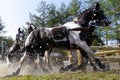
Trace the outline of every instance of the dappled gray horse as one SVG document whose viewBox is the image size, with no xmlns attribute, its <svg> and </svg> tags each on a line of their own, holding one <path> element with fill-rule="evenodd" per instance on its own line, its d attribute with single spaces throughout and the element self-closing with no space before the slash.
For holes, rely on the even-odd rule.
<svg viewBox="0 0 120 80">
<path fill-rule="evenodd" d="M 75 45 L 77 47 L 82 49 L 87 53 L 89 61 L 90 61 L 91 65 L 95 68 L 96 68 L 96 66 L 94 62 L 95 59 L 98 59 L 94 56 L 94 52 L 91 49 L 87 44 L 85 40 L 82 40 L 80 33 L 81 33 L 81 30 L 86 30 L 86 28 L 87 28 L 90 21 L 95 21 L 97 25 L 99 25 L 108 26 L 110 22 L 104 14 L 102 10 L 101 11 L 100 6 L 98 2 L 95 6 L 89 9 L 88 9 L 82 13 L 82 14 L 77 17 L 78 21 L 78 23 L 72 22 L 68 22 L 64 24 L 64 25 L 60 27 L 46 28 L 41 29 L 37 29 L 31 32 L 28 36 L 25 42 L 25 52 L 19 63 L 19 65 L 17 71 L 12 74 L 15 75 L 19 74 L 20 70 L 24 60 L 25 60 L 26 56 L 30 54 L 28 53 L 33 50 L 37 50 L 36 51 L 41 53 L 44 54 L 45 50 L 46 50 L 52 47 L 52 48 L 57 47 L 65 47 L 69 49 L 73 49 L 72 50 L 75 55 L 76 52 L 74 48 L 71 46 Z"/>
</svg>

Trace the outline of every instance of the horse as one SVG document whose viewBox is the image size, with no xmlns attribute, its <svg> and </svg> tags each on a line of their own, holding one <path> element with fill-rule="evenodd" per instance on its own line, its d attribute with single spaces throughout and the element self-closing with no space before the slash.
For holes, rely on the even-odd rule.
<svg viewBox="0 0 120 80">
<path fill-rule="evenodd" d="M 39 53 L 37 53 L 33 51 L 32 50 L 32 54 L 34 53 L 34 55 L 37 55 L 35 62 L 36 66 L 35 68 L 38 68 L 39 62 L 40 62 L 39 57 L 41 60 L 41 67 L 43 71 L 44 72 L 48 72 L 48 71 L 45 67 L 46 64 L 48 68 L 52 70 L 52 68 L 49 62 L 50 60 L 50 58 L 46 56 L 50 55 L 49 54 L 48 55 L 46 51 L 45 55 L 39 55 Z M 27 28 L 28 35 L 34 30 L 38 28 L 32 23 L 26 22 L 27 26 L 28 24 L 28 30 Z M 47 51 L 51 52 L 49 50 L 51 49 L 47 50 Z M 33 55 L 30 56 L 34 57 L 33 56 Z M 43 57 L 40 57 L 41 56 Z"/>
<path fill-rule="evenodd" d="M 22 51 L 23 53 L 22 49 L 24 46 L 24 39 L 25 33 L 24 35 L 24 30 L 21 30 L 20 26 L 18 29 L 18 34 L 17 32 L 15 41 L 8 51 L 6 55 L 6 61 L 8 64 L 12 62 L 10 61 L 12 61 L 13 57 L 18 59 L 19 60 L 22 56 Z"/>
<path fill-rule="evenodd" d="M 6 58 L 7 64 L 10 64 L 12 62 L 13 58 L 17 58 L 18 61 L 22 56 L 24 54 L 22 54 L 24 51 L 24 40 L 25 42 L 24 35 L 25 35 L 23 30 L 20 29 L 22 28 L 18 28 L 18 33 L 16 35 L 16 39 L 12 46 L 10 48 L 7 54 L 6 53 Z M 38 63 L 38 59 L 36 58 L 38 58 L 37 54 L 39 54 L 33 51 L 29 53 L 31 53 L 31 55 L 29 55 L 30 61 L 34 61 L 35 63 L 34 69 L 35 68 L 37 68 Z M 32 32 L 35 28 L 36 30 L 36 26 L 34 29 L 31 25 L 32 25 L 34 24 L 29 24 L 28 30 L 28 34 L 30 34 L 30 32 Z M 41 68 L 45 71 L 46 71 L 48 70 L 43 67 Z M 43 59 L 41 58 L 40 58 L 41 60 Z M 42 64 L 42 61 L 41 62 Z M 42 66 L 42 65 L 41 64 L 41 66 Z"/>
<path fill-rule="evenodd" d="M 89 9 L 88 9 L 81 14 L 82 15 L 77 16 L 78 21 L 76 22 L 78 23 L 72 22 L 68 22 L 63 25 L 64 26 L 59 27 L 45 28 L 33 30 L 28 36 L 25 42 L 25 51 L 23 56 L 20 60 L 19 65 L 16 71 L 12 73 L 14 74 L 12 75 L 18 75 L 21 69 L 21 67 L 23 63 L 26 58 L 27 55 L 29 55 L 29 52 L 35 50 L 38 52 L 41 52 L 43 55 L 46 49 L 47 50 L 51 48 L 52 46 L 52 48 L 56 47 L 60 48 L 58 47 L 65 47 L 69 49 L 72 49 L 73 54 L 76 54 L 76 48 L 73 48 L 74 45 L 78 47 L 79 48 L 80 48 L 85 51 L 86 54 L 87 52 L 87 58 L 88 58 L 90 62 L 94 69 L 95 68 L 96 70 L 96 64 L 95 66 L 94 60 L 97 59 L 94 55 L 94 53 L 91 49 L 87 44 L 85 40 L 82 40 L 82 39 L 80 34 L 82 30 L 85 31 L 88 26 L 89 22 L 91 21 L 95 21 L 97 25 L 100 25 L 107 26 L 111 23 L 110 22 L 106 16 L 105 16 L 103 12 L 100 8 L 100 4 L 99 3 L 95 3 L 97 4 L 93 7 Z M 65 45 L 60 45 L 63 44 Z M 74 63 L 73 65 L 75 65 Z"/>
</svg>

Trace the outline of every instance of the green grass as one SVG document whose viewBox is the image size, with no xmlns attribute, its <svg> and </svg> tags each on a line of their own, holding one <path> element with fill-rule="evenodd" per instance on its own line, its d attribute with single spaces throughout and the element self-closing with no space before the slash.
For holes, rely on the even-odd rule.
<svg viewBox="0 0 120 80">
<path fill-rule="evenodd" d="M 34 75 L 20 76 L 11 77 L 7 78 L 0 78 L 0 80 L 120 80 L 120 71 L 108 71 L 106 72 L 91 72 L 87 73 L 73 72 L 75 73 L 71 72 L 64 73 L 52 74 L 48 74 Z"/>
</svg>

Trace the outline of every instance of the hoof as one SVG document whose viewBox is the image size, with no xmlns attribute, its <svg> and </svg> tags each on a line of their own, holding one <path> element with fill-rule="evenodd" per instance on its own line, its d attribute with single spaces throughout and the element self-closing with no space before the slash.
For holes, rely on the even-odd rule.
<svg viewBox="0 0 120 80">
<path fill-rule="evenodd" d="M 17 69 L 17 71 L 12 73 L 13 76 L 16 76 L 20 73 L 20 69 Z"/>
<path fill-rule="evenodd" d="M 103 72 L 104 71 L 106 71 L 110 70 L 110 65 L 108 64 L 104 64 Z"/>
<path fill-rule="evenodd" d="M 59 70 L 60 73 L 64 73 L 65 72 L 65 68 L 63 67 L 62 66 Z"/>
</svg>

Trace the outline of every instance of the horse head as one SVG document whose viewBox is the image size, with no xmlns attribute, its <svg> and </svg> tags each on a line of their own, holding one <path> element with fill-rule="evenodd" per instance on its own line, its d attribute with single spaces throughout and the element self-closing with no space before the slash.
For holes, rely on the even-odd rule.
<svg viewBox="0 0 120 80">
<path fill-rule="evenodd" d="M 12 53 L 18 51 L 20 51 L 21 47 L 25 46 L 24 45 L 24 33 L 23 28 L 21 31 L 21 28 L 18 28 L 18 33 L 16 35 L 16 39 L 12 46 L 10 47 L 9 52 Z"/>
<path fill-rule="evenodd" d="M 101 10 L 99 2 L 98 4 L 97 2 L 93 8 L 93 14 L 92 19 L 95 20 L 98 25 L 100 25 L 107 26 L 111 23 L 105 15 L 103 10 Z"/>
<path fill-rule="evenodd" d="M 79 15 L 78 16 L 77 18 L 79 23 L 82 27 L 88 27 L 90 21 L 95 21 L 97 25 L 106 26 L 107 26 L 111 23 L 105 15 L 103 10 L 100 8 L 100 4 L 98 3 L 97 2 L 94 6 L 84 11 Z"/>
<path fill-rule="evenodd" d="M 24 30 L 20 28 L 18 28 L 18 33 L 16 35 L 16 41 L 21 40 L 19 41 L 24 41 L 24 35 L 25 37 Z"/>
<path fill-rule="evenodd" d="M 35 24 L 27 22 L 26 23 L 28 26 L 28 34 L 29 34 L 34 30 L 38 28 L 36 27 Z"/>
</svg>

